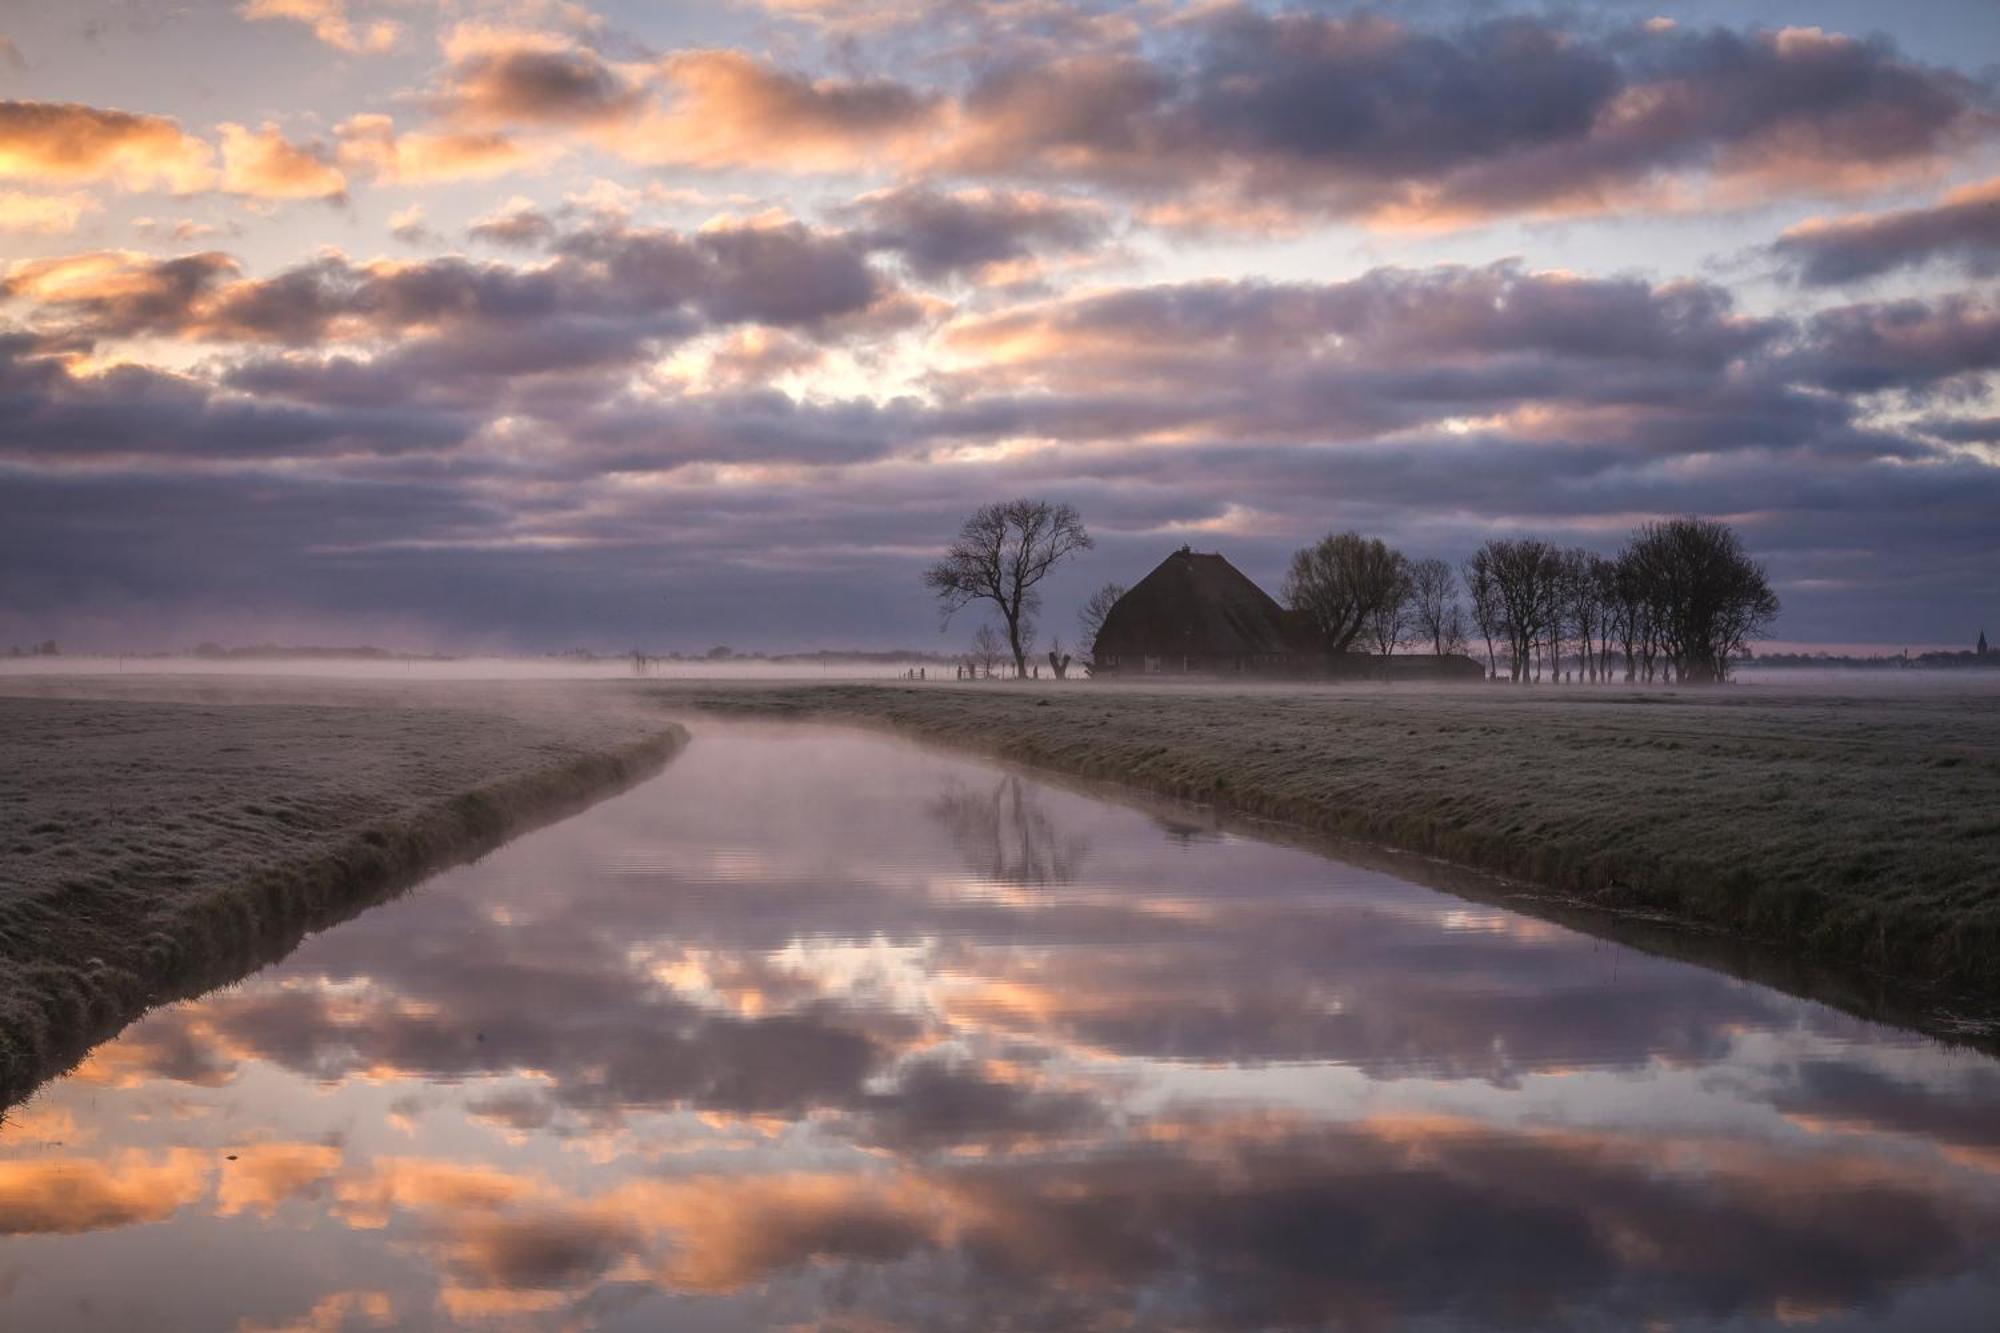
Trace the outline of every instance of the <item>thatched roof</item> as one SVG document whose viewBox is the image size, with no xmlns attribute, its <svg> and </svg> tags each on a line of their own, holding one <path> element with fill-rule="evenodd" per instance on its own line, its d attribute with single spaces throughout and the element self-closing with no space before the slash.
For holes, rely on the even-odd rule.
<svg viewBox="0 0 2000 1333">
<path fill-rule="evenodd" d="M 1290 653 L 1298 649 L 1284 608 L 1219 554 L 1197 553 L 1185 547 L 1171 555 L 1115 603 L 1103 621 L 1094 649 L 1099 656 L 1224 658 Z"/>
</svg>

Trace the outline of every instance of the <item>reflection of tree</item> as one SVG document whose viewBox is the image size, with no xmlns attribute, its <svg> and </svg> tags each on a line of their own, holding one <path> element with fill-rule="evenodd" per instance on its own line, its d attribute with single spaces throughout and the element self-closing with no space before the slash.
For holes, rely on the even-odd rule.
<svg viewBox="0 0 2000 1333">
<path fill-rule="evenodd" d="M 1021 885 L 1071 884 L 1088 850 L 1088 840 L 1081 835 L 1060 833 L 1029 786 L 1018 776 L 1006 775 L 987 793 L 954 781 L 931 806 L 931 814 L 946 826 L 972 871 L 992 881 Z"/>
<path fill-rule="evenodd" d="M 1170 814 L 1155 814 L 1153 822 L 1175 845 L 1186 846 L 1198 843 L 1218 843 L 1222 841 L 1222 834 L 1219 828 L 1211 824 L 1197 823 L 1185 818 Z"/>
</svg>

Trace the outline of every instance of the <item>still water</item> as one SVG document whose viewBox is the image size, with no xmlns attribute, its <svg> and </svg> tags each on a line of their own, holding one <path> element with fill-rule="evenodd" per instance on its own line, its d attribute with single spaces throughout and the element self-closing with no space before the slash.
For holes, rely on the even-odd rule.
<svg viewBox="0 0 2000 1333">
<path fill-rule="evenodd" d="M 1337 861 L 871 736 L 706 724 L 661 777 L 326 932 L 241 985 L 154 1013 L 9 1116 L 0 1131 L 0 1323 L 10 1329 L 478 1329 L 1564 1327 L 1993 1329 L 2000 1314 L 2000 1064 L 1730 978 Z"/>
</svg>

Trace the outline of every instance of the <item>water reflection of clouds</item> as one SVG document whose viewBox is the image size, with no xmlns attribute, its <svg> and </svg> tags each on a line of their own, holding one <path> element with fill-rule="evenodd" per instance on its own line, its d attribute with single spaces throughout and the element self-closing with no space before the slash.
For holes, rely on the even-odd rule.
<svg viewBox="0 0 2000 1333">
<path fill-rule="evenodd" d="M 1990 1061 L 1919 1044 L 1739 982 L 1251 840 L 1168 840 L 1146 816 L 882 742 L 844 738 L 795 752 L 761 737 L 697 745 L 660 780 L 325 934 L 245 985 L 152 1015 L 0 1128 L 0 1233 L 87 1239 L 161 1221 L 275 1228 L 367 1258 L 368 1281 L 330 1290 L 307 1264 L 282 1327 L 449 1320 L 653 1327 L 660 1293 L 711 1301 L 722 1326 L 842 1314 L 892 1327 L 1050 1326 L 1130 1321 L 1221 1327 L 1381 1325 L 1418 1317 L 1537 1325 L 1582 1312 L 1614 1324 L 1661 1312 L 1721 1319 L 1889 1309 L 1906 1286 L 1953 1279 L 1974 1295 L 1993 1286 L 2000 1078 Z M 937 893 L 968 872 L 1020 894 Z M 174 1226 L 144 1233 L 171 1252 Z"/>
</svg>

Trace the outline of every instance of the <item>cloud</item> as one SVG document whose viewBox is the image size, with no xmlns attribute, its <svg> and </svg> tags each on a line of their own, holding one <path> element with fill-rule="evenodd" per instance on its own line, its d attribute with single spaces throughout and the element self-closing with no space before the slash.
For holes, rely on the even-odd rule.
<svg viewBox="0 0 2000 1333">
<path fill-rule="evenodd" d="M 288 142 L 275 124 L 267 122 L 256 132 L 230 122 L 219 126 L 223 159 L 222 188 L 228 192 L 273 199 L 336 199 L 344 197 L 348 182 L 328 151 L 317 147 L 303 148 Z"/>
<path fill-rule="evenodd" d="M 447 447 L 463 439 L 475 423 L 446 409 L 384 408 L 357 403 L 338 411 L 307 405 L 226 395 L 198 379 L 127 364 L 115 364 L 95 374 L 78 372 L 63 354 L 40 355 L 22 339 L 0 339 L 0 388 L 7 396 L 9 428 L 0 439 L 0 458 L 15 462 L 124 458 L 143 473 L 194 460 L 271 458 Z"/>
<path fill-rule="evenodd" d="M 468 237 L 514 248 L 530 249 L 539 247 L 554 239 L 557 233 L 556 223 L 531 200 L 522 196 L 516 196 L 500 209 L 476 220 L 466 228 Z"/>
<path fill-rule="evenodd" d="M 39 476 L 115 458 L 118 469 L 247 468 L 288 459 L 293 522 L 243 533 L 266 554 L 231 579 L 265 580 L 273 597 L 305 551 L 371 553 L 339 576 L 391 598 L 401 613 L 481 626 L 499 603 L 482 594 L 441 600 L 373 573 L 414 563 L 478 589 L 528 578 L 519 551 L 554 542 L 570 554 L 535 568 L 548 611 L 514 623 L 531 644 L 619 619 L 659 567 L 711 569 L 707 585 L 675 593 L 738 634 L 929 633 L 920 598 L 886 603 L 869 590 L 897 581 L 960 517 L 965 493 L 1028 491 L 1072 497 L 1105 535 L 1104 560 L 1150 564 L 1147 553 L 1198 532 L 1269 582 L 1292 545 L 1333 523 L 1359 524 L 1415 550 L 1457 558 L 1483 534 L 1526 529 L 1604 545 L 1645 516 L 1691 510 L 1736 515 L 1787 591 L 1789 634 L 1862 616 L 1896 634 L 1976 586 L 1992 537 L 1978 510 L 2000 490 L 1978 453 L 1937 426 L 1996 365 L 1998 318 L 1977 296 L 1844 307 L 1793 319 L 1747 314 L 1716 284 L 1591 278 L 1509 264 L 1378 269 L 1341 282 L 1208 281 L 1102 288 L 999 308 L 981 305 L 925 331 L 868 221 L 849 231 L 769 219 L 686 232 L 559 214 L 533 262 L 358 260 L 334 253 L 261 277 L 216 252 L 167 260 L 107 251 L 15 264 L 3 279 L 20 329 L 0 358 L 13 418 L 0 449 Z M 172 338 L 208 344 L 212 360 L 177 373 L 119 364 L 91 341 Z M 75 477 L 25 515 L 53 560 L 65 543 L 46 527 L 93 492 Z M 1837 552 L 1862 541 L 1877 553 L 1865 580 L 1826 586 Z M 186 597 L 212 566 L 191 552 L 184 566 L 149 557 L 142 580 L 178 579 Z M 107 588 L 143 573 L 115 543 L 93 549 Z M 385 509 L 362 520 L 314 506 L 315 486 L 330 507 L 377 486 Z M 868 378 L 915 349 L 917 373 L 889 388 Z M 1927 399 L 1916 427 L 1880 415 L 1910 393 Z M 27 564 L 15 572 L 18 606 L 50 577 Z M 560 482 L 574 502 L 551 506 L 540 488 Z"/>
<path fill-rule="evenodd" d="M 162 1220 L 198 1199 L 206 1188 L 208 1169 L 204 1154 L 178 1149 L 154 1156 L 133 1149 L 108 1159 L 49 1157 L 32 1160 L 0 1161 L 0 1235 L 73 1235 Z"/>
<path fill-rule="evenodd" d="M 186 333 L 189 313 L 196 303 L 241 271 L 237 261 L 224 253 L 209 251 L 163 260 L 129 250 L 103 250 L 35 260 L 18 261 L 8 266 L 0 283 L 0 297 L 17 302 L 30 302 L 45 312 L 56 312 L 93 336 L 136 336 L 148 333 Z"/>
<path fill-rule="evenodd" d="M 627 117 L 637 110 L 645 94 L 639 85 L 593 51 L 553 35 L 463 23 L 446 38 L 445 49 L 452 62 L 440 103 L 445 118 L 465 126 L 489 128 L 586 126 Z"/>
<path fill-rule="evenodd" d="M 1791 266 L 1802 282 L 1816 286 L 1840 284 L 1876 277 L 1896 269 L 1943 261 L 1954 263 L 1972 277 L 1989 277 L 2000 271 L 2000 178 L 1952 190 L 1934 205 L 1880 213 L 1814 219 L 1788 229 L 1772 247 L 1774 254 Z"/>
<path fill-rule="evenodd" d="M 402 243 L 415 246 L 434 244 L 442 239 L 438 233 L 429 226 L 423 204 L 413 204 L 392 214 L 388 220 L 389 234 Z"/>
<path fill-rule="evenodd" d="M 1954 148 L 1993 131 L 1991 98 L 1976 82 L 1904 59 L 1889 46 L 1805 30 L 1741 33 L 1647 27 L 1595 37 L 1523 17 L 1444 31 L 1421 30 L 1375 14 L 1344 18 L 1228 7 L 1195 21 L 1178 55 L 1093 49 L 1046 61 L 1004 64 L 984 74 L 960 100 L 954 131 L 930 162 L 944 172 L 1092 182 L 1188 207 L 1205 220 L 1271 202 L 1309 214 L 1354 217 L 1382 227 L 1435 228 L 1511 215 L 1562 216 L 1741 202 L 1776 191 L 1814 193 L 1867 189 L 1934 171 Z"/>
<path fill-rule="evenodd" d="M 1582 279 L 1501 264 L 1474 268 L 1380 269 L 1345 283 L 1315 284 L 1217 281 L 1114 290 L 1031 305 L 961 321 L 945 331 L 946 346 L 967 359 L 968 370 L 945 378 L 968 414 L 1013 398 L 1016 430 L 1121 437 L 1361 440 L 1492 417 L 1491 429 L 1548 437 L 1579 429 L 1596 443 L 1641 446 L 1648 432 L 1679 422 L 1685 450 L 1689 431 L 1746 409 L 1790 410 L 1797 433 L 1821 427 L 1820 406 L 1786 390 L 1780 377 L 1733 376 L 1729 368 L 1773 348 L 1783 326 L 1737 314 L 1726 291 L 1704 284 Z"/>
<path fill-rule="evenodd" d="M 775 67 L 736 50 L 700 50 L 675 53 L 663 62 L 667 103 L 601 135 L 601 144 L 638 163 L 716 168 L 752 166 L 767 170 L 838 171 L 874 167 L 905 153 L 932 130 L 942 98 L 884 79 L 816 79 Z"/>
<path fill-rule="evenodd" d="M 227 1216 L 251 1211 L 268 1218 L 280 1204 L 315 1190 L 336 1175 L 343 1161 L 340 1148 L 326 1144 L 290 1142 L 268 1142 L 245 1145 L 236 1150 L 235 1160 L 223 1164 L 216 1194 L 218 1216 Z"/>
<path fill-rule="evenodd" d="M 212 149 L 200 140 L 184 133 L 173 120 L 71 103 L 0 101 L 0 178 L 60 183 L 111 181 L 136 189 L 159 187 L 180 193 L 208 188 L 215 180 Z"/>
<path fill-rule="evenodd" d="M 422 185 L 485 179 L 535 167 L 551 159 L 554 150 L 545 145 L 526 144 L 500 131 L 434 130 L 398 131 L 391 117 L 371 113 L 351 117 L 336 128 L 338 164 L 350 170 L 362 172 L 383 183 Z"/>
<path fill-rule="evenodd" d="M 1892 390 L 1926 391 L 1956 379 L 1963 382 L 2000 368 L 2000 303 L 1989 294 L 1958 293 L 1930 301 L 1913 299 L 1848 305 L 1816 312 L 1806 324 L 1807 336 L 1794 358 L 1798 371 L 1819 385 L 1845 393 L 1877 393 Z"/>
<path fill-rule="evenodd" d="M 1036 194 L 980 190 L 944 192 L 921 186 L 906 186 L 865 196 L 851 210 L 866 223 L 865 237 L 871 245 L 898 252 L 916 275 L 931 280 L 988 272 L 1045 253 L 1071 253 L 1095 247 L 1109 232 L 1109 222 L 1101 206 Z"/>
<path fill-rule="evenodd" d="M 343 1290 L 321 1297 L 301 1319 L 278 1324 L 266 1324 L 246 1318 L 239 1322 L 239 1333 L 345 1333 L 359 1327 L 392 1327 L 396 1308 L 388 1293 L 372 1290 Z"/>
<path fill-rule="evenodd" d="M 85 216 L 101 211 L 101 204 L 90 195 L 74 191 L 61 194 L 44 194 L 0 189 L 0 231 L 25 232 L 44 234 L 66 234 L 74 231 Z"/>
<path fill-rule="evenodd" d="M 247 20 L 292 20 L 308 26 L 319 41 L 345 52 L 379 54 L 393 49 L 401 36 L 402 26 L 393 20 L 375 19 L 357 27 L 350 17 L 346 0 L 246 0 L 236 11 Z"/>
<path fill-rule="evenodd" d="M 1343 17 L 1225 5 L 1182 14 L 1151 44 L 1111 16 L 1011 14 L 967 44 L 969 75 L 960 82 L 862 74 L 818 76 L 735 49 L 684 49 L 656 59 L 613 60 L 595 47 L 598 37 L 462 22 L 444 38 L 448 67 L 433 98 L 430 155 L 478 162 L 482 173 L 524 169 L 586 144 L 642 165 L 903 176 L 907 181 L 1060 182 L 1125 194 L 1158 226 L 1265 230 L 1333 216 L 1384 228 L 1440 229 L 1514 216 L 1545 217 L 1744 207 L 1776 194 L 1849 195 L 1936 175 L 1957 151 L 1992 138 L 2000 117 L 1991 89 L 1973 79 L 1907 58 L 1891 44 L 1799 28 L 1742 32 L 1654 24 L 1587 30 L 1526 16 L 1430 29 L 1372 13 Z M 349 136 L 393 160 L 396 135 L 380 124 Z M 385 178 L 423 179 L 422 167 L 378 166 Z M 933 38 L 943 42 L 963 16 L 942 17 Z"/>
<path fill-rule="evenodd" d="M 131 251 L 97 251 L 14 263 L 0 280 L 0 296 L 28 309 L 38 326 L 92 338 L 152 336 L 299 347 L 388 341 L 391 356 L 458 356 L 466 366 L 508 344 L 552 367 L 578 364 L 599 349 L 627 360 L 649 342 L 683 340 L 710 328 L 756 323 L 821 336 L 866 336 L 903 318 L 898 289 L 869 262 L 867 247 L 849 234 L 787 222 L 721 224 L 690 233 L 598 221 L 562 236 L 549 262 L 521 267 L 451 256 L 415 261 L 357 261 L 333 251 L 265 278 L 246 277 L 233 257 L 214 251 L 163 260 Z M 507 373 L 533 368 L 517 362 Z"/>
</svg>

